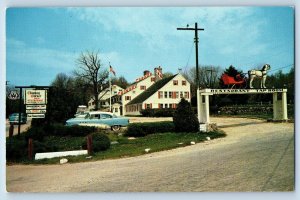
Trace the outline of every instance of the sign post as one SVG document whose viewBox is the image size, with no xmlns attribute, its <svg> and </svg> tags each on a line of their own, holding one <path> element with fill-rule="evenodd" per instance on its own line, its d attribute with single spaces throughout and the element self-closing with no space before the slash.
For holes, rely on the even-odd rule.
<svg viewBox="0 0 300 200">
<path fill-rule="evenodd" d="M 24 103 L 26 106 L 26 112 L 28 117 L 33 118 L 45 118 L 47 99 L 47 92 L 50 87 L 51 89 L 51 86 L 17 86 L 14 88 L 19 88 L 20 92 L 19 93 L 19 111 L 18 132 L 18 137 L 20 134 L 21 121 L 22 105 L 23 89 L 27 89 L 25 91 L 24 99 Z M 10 95 L 14 98 L 15 98 L 15 95 Z"/>
</svg>

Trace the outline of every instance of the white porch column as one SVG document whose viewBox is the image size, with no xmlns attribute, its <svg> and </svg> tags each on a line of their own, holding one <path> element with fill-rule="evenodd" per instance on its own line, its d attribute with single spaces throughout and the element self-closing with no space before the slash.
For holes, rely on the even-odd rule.
<svg viewBox="0 0 300 200">
<path fill-rule="evenodd" d="M 282 120 L 286 120 L 288 119 L 287 112 L 287 94 L 286 92 L 282 92 Z"/>
<path fill-rule="evenodd" d="M 209 95 L 205 95 L 205 109 L 206 119 L 206 123 L 210 123 L 209 108 Z"/>
<path fill-rule="evenodd" d="M 198 120 L 200 124 L 201 122 L 201 109 L 202 105 L 201 107 L 202 103 L 202 96 L 200 95 L 200 91 L 201 90 L 197 89 L 197 108 Z"/>
<path fill-rule="evenodd" d="M 278 118 L 277 113 L 278 115 L 277 102 L 277 98 L 278 100 L 277 93 L 273 93 L 273 120 L 277 120 Z"/>
</svg>

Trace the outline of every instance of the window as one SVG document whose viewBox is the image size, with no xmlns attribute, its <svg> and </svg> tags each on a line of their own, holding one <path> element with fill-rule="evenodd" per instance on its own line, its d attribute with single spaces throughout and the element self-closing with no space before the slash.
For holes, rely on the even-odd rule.
<svg viewBox="0 0 300 200">
<path fill-rule="evenodd" d="M 173 85 L 178 85 L 178 80 L 173 80 Z"/>
<path fill-rule="evenodd" d="M 163 104 L 159 104 L 159 108 L 163 108 Z"/>
<path fill-rule="evenodd" d="M 168 108 L 168 104 L 165 104 L 165 108 Z"/>
<path fill-rule="evenodd" d="M 169 92 L 169 98 L 172 98 L 172 92 Z"/>
<path fill-rule="evenodd" d="M 150 109 L 151 107 L 151 105 L 150 104 L 146 104 L 146 109 Z"/>
<path fill-rule="evenodd" d="M 112 118 L 112 116 L 108 114 L 101 114 L 101 119 L 105 119 Z"/>
<path fill-rule="evenodd" d="M 155 77 L 152 77 L 151 80 L 151 82 L 155 82 Z"/>
<path fill-rule="evenodd" d="M 165 91 L 164 94 L 164 98 L 168 98 L 168 92 Z"/>
<path fill-rule="evenodd" d="M 118 108 L 113 109 L 116 110 L 113 112 L 118 112 Z"/>
<path fill-rule="evenodd" d="M 172 104 L 169 104 L 169 108 L 172 108 Z"/>
<path fill-rule="evenodd" d="M 189 98 L 188 92 L 184 92 L 184 98 L 187 99 Z"/>
<path fill-rule="evenodd" d="M 182 85 L 185 86 L 186 85 L 186 81 L 184 80 L 182 80 Z"/>
<path fill-rule="evenodd" d="M 100 114 L 91 114 L 90 117 L 90 119 L 99 119 L 100 118 Z"/>
<path fill-rule="evenodd" d="M 176 92 L 176 98 L 179 98 L 179 92 Z"/>
<path fill-rule="evenodd" d="M 125 96 L 125 100 L 131 100 L 131 96 Z"/>
<path fill-rule="evenodd" d="M 161 91 L 158 92 L 158 98 L 160 98 L 158 99 L 163 98 L 163 92 Z"/>
<path fill-rule="evenodd" d="M 180 92 L 180 98 L 183 98 L 183 92 Z"/>
<path fill-rule="evenodd" d="M 142 86 L 141 84 L 140 89 L 141 90 L 146 90 L 146 86 Z"/>
</svg>

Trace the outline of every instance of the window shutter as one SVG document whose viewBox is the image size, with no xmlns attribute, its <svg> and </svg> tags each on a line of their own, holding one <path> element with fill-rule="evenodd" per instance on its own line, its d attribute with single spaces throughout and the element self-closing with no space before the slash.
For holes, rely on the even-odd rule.
<svg viewBox="0 0 300 200">
<path fill-rule="evenodd" d="M 158 99 L 160 99 L 160 92 L 158 90 Z"/>
<path fill-rule="evenodd" d="M 147 104 L 145 102 L 144 106 L 145 104 L 145 110 L 147 108 Z"/>
<path fill-rule="evenodd" d="M 187 97 L 189 100 L 189 92 L 187 92 Z"/>
<path fill-rule="evenodd" d="M 152 109 L 152 103 L 150 103 L 150 109 Z"/>
</svg>

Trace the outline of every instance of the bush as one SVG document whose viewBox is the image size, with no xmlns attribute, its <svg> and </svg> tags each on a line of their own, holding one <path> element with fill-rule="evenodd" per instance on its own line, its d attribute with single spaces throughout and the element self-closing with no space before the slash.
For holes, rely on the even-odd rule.
<svg viewBox="0 0 300 200">
<path fill-rule="evenodd" d="M 110 148 L 110 140 L 108 136 L 102 133 L 97 132 L 92 134 L 92 144 L 93 152 L 105 151 L 106 150 Z M 82 149 L 87 149 L 87 139 L 85 138 L 82 143 Z"/>
<path fill-rule="evenodd" d="M 25 135 L 25 139 L 27 142 L 29 138 L 33 139 L 34 140 L 43 141 L 44 137 L 46 134 L 43 128 L 44 127 L 31 127 L 31 128 L 27 130 L 24 134 Z"/>
<path fill-rule="evenodd" d="M 7 161 L 16 161 L 21 159 L 25 157 L 26 157 L 27 153 L 26 148 L 27 148 L 27 144 L 24 138 L 20 138 L 14 137 L 15 138 L 7 139 L 6 146 L 6 157 Z"/>
<path fill-rule="evenodd" d="M 179 103 L 177 108 L 174 114 L 173 118 L 173 122 L 175 127 L 175 131 L 178 132 L 195 132 L 199 131 L 199 122 L 191 107 L 190 103 L 184 99 L 181 99 L 180 103 Z"/>
<path fill-rule="evenodd" d="M 174 113 L 175 110 L 171 108 L 163 108 L 161 109 L 147 109 L 140 111 L 143 116 L 146 117 L 172 117 Z"/>
<path fill-rule="evenodd" d="M 158 133 L 170 132 L 174 131 L 174 124 L 171 122 L 152 122 L 150 123 L 135 123 L 129 124 L 125 133 L 125 137 L 126 136 L 143 137 L 149 134 Z"/>
<path fill-rule="evenodd" d="M 43 143 L 38 141 L 35 141 L 34 139 L 33 144 L 33 151 L 35 156 L 35 153 L 51 152 L 59 151 L 58 150 L 58 146 L 57 148 L 56 144 Z"/>
</svg>

